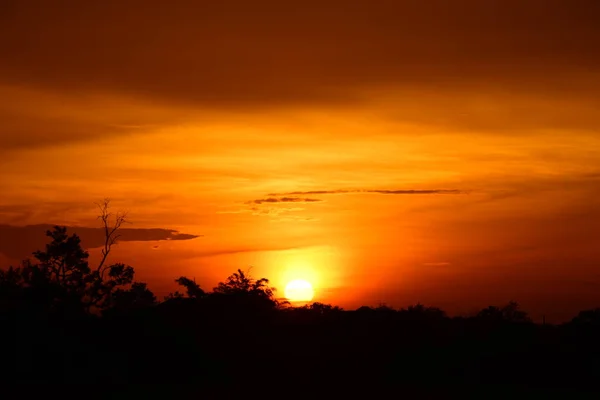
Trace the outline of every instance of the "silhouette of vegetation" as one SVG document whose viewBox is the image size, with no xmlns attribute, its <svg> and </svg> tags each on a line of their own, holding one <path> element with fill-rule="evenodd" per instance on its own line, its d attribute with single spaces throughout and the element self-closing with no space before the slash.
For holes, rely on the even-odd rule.
<svg viewBox="0 0 600 400">
<path fill-rule="evenodd" d="M 101 220 L 107 234 L 100 263 L 92 268 L 78 235 L 69 235 L 64 227 L 56 227 L 47 233 L 48 245 L 19 266 L 0 270 L 0 319 L 3 348 L 2 381 L 13 383 L 90 383 L 99 391 L 114 384 L 169 383 L 180 389 L 191 385 L 190 394 L 202 393 L 210 398 L 236 397 L 235 390 L 248 394 L 248 388 L 266 384 L 293 387 L 313 388 L 318 393 L 324 386 L 333 385 L 338 395 L 354 395 L 357 387 L 366 385 L 372 395 L 379 389 L 395 387 L 404 395 L 444 397 L 475 391 L 490 394 L 564 393 L 570 395 L 598 391 L 596 383 L 600 375 L 600 308 L 582 311 L 569 322 L 558 325 L 534 323 L 516 302 L 487 307 L 471 316 L 449 316 L 441 309 L 420 304 L 397 309 L 382 304 L 349 310 L 317 301 L 297 308 L 275 297 L 275 290 L 266 278 L 256 278 L 239 269 L 209 291 L 204 291 L 194 279 L 179 277 L 175 281 L 181 289 L 158 301 L 145 283 L 134 281 L 134 268 L 120 263 L 109 263 L 109 254 L 117 242 L 119 228 L 125 221 L 123 214 L 111 215 L 107 201 L 101 204 Z"/>
<path fill-rule="evenodd" d="M 505 322 L 514 323 L 527 323 L 531 321 L 526 312 L 519 309 L 518 303 L 512 301 L 502 307 L 490 306 L 480 311 L 477 315 L 478 318 L 484 321 L 499 323 Z"/>
<path fill-rule="evenodd" d="M 96 270 L 102 274 L 104 265 L 113 245 L 115 244 L 120 236 L 118 232 L 122 225 L 127 222 L 126 218 L 126 214 L 118 213 L 115 215 L 114 222 L 111 222 L 113 215 L 109 210 L 110 206 L 110 199 L 106 199 L 101 203 L 96 204 L 100 210 L 100 214 L 98 217 L 102 222 L 103 227 L 105 234 L 105 240 L 103 248 L 101 250 L 102 258 Z"/>
<path fill-rule="evenodd" d="M 228 295 L 233 295 L 254 296 L 274 301 L 273 297 L 274 289 L 268 286 L 269 281 L 265 277 L 257 280 L 250 277 L 248 273 L 243 272 L 239 268 L 236 272 L 229 276 L 225 282 L 221 282 L 213 290 L 214 293 Z"/>
<path fill-rule="evenodd" d="M 0 271 L 0 286 L 3 290 L 1 296 L 4 307 L 24 307 L 31 311 L 35 309 L 48 313 L 60 314 L 65 313 L 71 315 L 100 312 L 129 303 L 147 302 L 153 296 L 143 283 L 133 282 L 135 269 L 120 263 L 106 265 L 106 261 L 111 249 L 119 236 L 115 234 L 125 219 L 119 215 L 113 228 L 107 228 L 110 215 L 107 211 L 108 201 L 106 201 L 102 209 L 102 219 L 106 227 L 107 239 L 100 264 L 95 268 L 91 268 L 88 261 L 89 254 L 82 247 L 79 237 L 75 234 L 68 236 L 66 228 L 57 226 L 51 231 L 46 231 L 46 236 L 51 239 L 44 251 L 37 251 L 32 254 L 37 262 L 24 261 L 20 267 L 11 267 L 6 271 Z M 135 299 L 136 295 L 144 298 Z"/>
<path fill-rule="evenodd" d="M 206 294 L 195 281 L 183 276 L 175 280 L 178 285 L 183 286 L 186 290 L 186 296 L 189 298 L 198 299 L 204 297 Z M 170 294 L 164 298 L 167 300 L 177 298 L 181 298 L 186 297 L 178 291 L 176 291 Z"/>
</svg>

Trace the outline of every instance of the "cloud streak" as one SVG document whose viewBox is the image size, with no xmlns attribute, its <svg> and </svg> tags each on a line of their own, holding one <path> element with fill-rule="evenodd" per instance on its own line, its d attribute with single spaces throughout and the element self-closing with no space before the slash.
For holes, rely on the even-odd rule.
<svg viewBox="0 0 600 400">
<path fill-rule="evenodd" d="M 269 204 L 278 203 L 308 203 L 321 202 L 321 199 L 310 198 L 290 197 L 279 197 L 273 197 L 278 195 L 268 195 L 272 197 L 261 199 L 257 199 L 245 203 L 247 204 L 255 204 L 259 205 L 267 203 Z"/>
<path fill-rule="evenodd" d="M 283 196 L 312 195 L 352 194 L 373 194 L 396 195 L 417 195 L 440 194 L 440 195 L 447 194 L 467 194 L 470 192 L 456 189 L 443 189 L 421 190 L 395 190 L 373 189 L 341 189 L 337 190 L 327 190 L 305 191 L 298 191 L 282 193 L 271 193 L 267 195 L 272 197 Z"/>
<path fill-rule="evenodd" d="M 380 189 L 339 189 L 335 190 L 296 191 L 281 193 L 269 193 L 266 198 L 253 200 L 244 203 L 251 206 L 249 209 L 233 211 L 234 213 L 249 212 L 254 215 L 274 217 L 278 221 L 313 221 L 317 219 L 310 217 L 289 215 L 295 211 L 303 211 L 303 208 L 283 208 L 278 204 L 295 203 L 316 203 L 324 201 L 318 198 L 303 196 L 313 196 L 343 194 L 367 194 L 390 195 L 455 195 L 468 193 L 465 191 L 454 189 L 412 190 L 400 189 L 396 190 Z"/>
<path fill-rule="evenodd" d="M 0 225 L 0 252 L 12 259 L 22 259 L 28 257 L 34 250 L 43 249 L 49 239 L 44 235 L 45 231 L 53 229 L 53 225 L 45 224 L 36 225 L 22 226 Z M 119 242 L 148 241 L 159 241 L 170 240 L 177 241 L 197 239 L 202 235 L 197 235 L 181 233 L 175 230 L 157 228 L 153 229 L 140 229 L 124 228 L 119 230 Z M 83 246 L 88 249 L 101 247 L 104 243 L 104 232 L 102 228 L 79 227 L 67 227 L 69 235 L 74 233 L 80 236 Z"/>
</svg>

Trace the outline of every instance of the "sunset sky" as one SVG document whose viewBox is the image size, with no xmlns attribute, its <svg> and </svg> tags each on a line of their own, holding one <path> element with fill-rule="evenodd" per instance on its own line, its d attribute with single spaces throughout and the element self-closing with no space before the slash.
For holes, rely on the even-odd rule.
<svg viewBox="0 0 600 400">
<path fill-rule="evenodd" d="M 160 297 L 175 288 L 174 279 L 187 274 L 208 290 L 236 269 L 253 266 L 252 275 L 268 277 L 281 294 L 288 280 L 307 279 L 315 288 L 315 300 L 350 308 L 381 303 L 399 307 L 420 302 L 441 307 L 451 313 L 467 313 L 490 304 L 518 300 L 534 319 L 570 317 L 580 309 L 600 304 L 600 1 L 588 0 L 273 1 L 33 1 L 3 0 L 0 9 L 0 224 L 17 226 L 44 224 L 97 227 L 95 202 L 109 196 L 114 211 L 129 211 L 130 228 L 164 228 L 201 237 L 189 240 L 121 242 L 111 259 L 129 263 Z M 16 262 L 11 254 L 0 254 L 1 266 Z"/>
</svg>

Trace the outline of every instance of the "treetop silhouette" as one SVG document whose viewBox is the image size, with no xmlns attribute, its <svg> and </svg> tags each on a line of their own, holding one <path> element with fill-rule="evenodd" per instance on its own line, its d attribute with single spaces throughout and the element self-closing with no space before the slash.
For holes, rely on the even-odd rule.
<svg viewBox="0 0 600 400">
<path fill-rule="evenodd" d="M 100 215 L 106 229 L 106 245 L 102 251 L 102 258 L 98 266 L 92 270 L 89 264 L 89 253 L 83 249 L 80 238 L 76 234 L 68 235 L 65 227 L 55 226 L 53 230 L 45 232 L 50 239 L 44 251 L 37 251 L 32 254 L 37 262 L 25 260 L 19 268 L 10 267 L 7 271 L 0 271 L 0 284 L 5 307 L 9 304 L 25 306 L 29 308 L 40 308 L 57 313 L 65 312 L 78 314 L 91 313 L 97 314 L 112 308 L 140 303 L 152 304 L 154 296 L 147 288 L 145 283 L 134 282 L 135 269 L 122 263 L 108 264 L 106 262 L 112 247 L 118 240 L 118 230 L 125 220 L 122 214 L 118 214 L 113 228 L 109 228 L 111 214 L 108 211 L 109 201 L 105 200 Z"/>
</svg>

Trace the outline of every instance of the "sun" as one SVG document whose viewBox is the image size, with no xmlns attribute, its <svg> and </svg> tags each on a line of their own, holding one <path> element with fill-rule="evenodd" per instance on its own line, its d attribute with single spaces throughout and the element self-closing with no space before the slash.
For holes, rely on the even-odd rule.
<svg viewBox="0 0 600 400">
<path fill-rule="evenodd" d="M 314 295 L 314 291 L 312 285 L 308 281 L 300 279 L 289 281 L 289 283 L 286 286 L 284 292 L 286 298 L 291 301 L 311 301 Z"/>
</svg>

